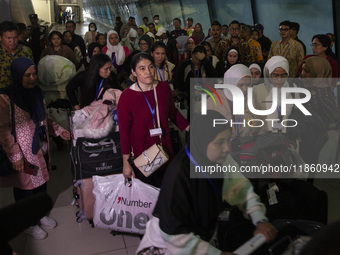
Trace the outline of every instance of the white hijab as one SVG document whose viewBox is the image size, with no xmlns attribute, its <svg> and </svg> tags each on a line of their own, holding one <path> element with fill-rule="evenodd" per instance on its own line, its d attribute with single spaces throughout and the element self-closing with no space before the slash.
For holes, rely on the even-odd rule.
<svg viewBox="0 0 340 255">
<path fill-rule="evenodd" d="M 249 71 L 250 70 L 253 68 L 254 68 L 260 71 L 261 74 L 262 72 L 262 70 L 260 66 L 256 63 L 252 63 L 249 67 Z"/>
<path fill-rule="evenodd" d="M 121 65 L 124 63 L 125 59 L 125 54 L 123 46 L 119 43 L 115 46 L 111 45 L 109 41 L 109 38 L 111 34 L 115 34 L 119 37 L 118 33 L 114 30 L 110 30 L 107 34 L 107 49 L 108 49 L 106 53 L 110 58 L 112 61 L 112 53 L 115 52 L 115 57 L 116 55 L 115 62 L 118 64 L 116 65 Z M 113 65 L 112 66 L 113 68 Z"/>
<path fill-rule="evenodd" d="M 279 67 L 284 69 L 287 73 L 289 76 L 289 63 L 287 59 L 281 56 L 274 56 L 269 59 L 265 65 L 264 70 L 264 81 L 266 88 L 269 93 L 268 97 L 268 101 L 271 101 L 272 97 L 272 92 L 273 84 L 271 83 L 271 79 L 270 75 L 275 69 Z M 281 89 L 279 89 L 278 92 L 278 102 L 280 105 L 281 101 Z M 289 84 L 286 80 L 285 83 L 281 86 L 284 87 L 289 87 Z M 291 99 L 291 94 L 288 94 L 287 97 Z"/>
<path fill-rule="evenodd" d="M 281 56 L 274 56 L 270 58 L 265 65 L 263 73 L 264 77 L 265 84 L 269 92 L 271 90 L 272 86 L 270 79 L 270 75 L 276 68 L 280 67 L 284 69 L 287 73 L 289 76 L 289 63 L 287 59 Z M 285 82 L 284 86 L 288 86 L 288 84 L 289 83 Z"/>
<path fill-rule="evenodd" d="M 136 41 L 136 39 L 133 41 L 130 40 L 130 37 L 137 38 L 137 31 L 135 29 L 131 28 L 130 29 L 130 30 L 127 35 L 126 38 L 128 38 L 129 41 L 133 43 L 137 42 Z"/>
<path fill-rule="evenodd" d="M 248 67 L 242 64 L 236 64 L 232 66 L 225 72 L 224 77 L 224 84 L 228 84 L 236 86 L 243 77 L 248 76 L 251 78 L 252 76 L 250 71 Z M 224 89 L 224 93 L 228 100 L 232 101 L 233 99 L 231 92 L 227 89 Z"/>
</svg>

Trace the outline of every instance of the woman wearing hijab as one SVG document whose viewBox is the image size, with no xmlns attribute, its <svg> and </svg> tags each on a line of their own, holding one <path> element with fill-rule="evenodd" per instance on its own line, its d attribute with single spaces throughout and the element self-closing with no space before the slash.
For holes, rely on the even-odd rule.
<svg viewBox="0 0 340 255">
<path fill-rule="evenodd" d="M 311 92 L 311 99 L 305 104 L 306 108 L 314 112 L 317 112 L 323 120 L 326 126 L 328 126 L 333 117 L 336 106 L 335 97 L 334 93 L 332 91 L 332 68 L 328 61 L 320 57 L 315 56 L 307 59 L 302 62 L 302 67 L 301 80 L 305 88 Z M 310 78 L 312 79 L 305 79 Z"/>
<path fill-rule="evenodd" d="M 288 119 L 291 113 L 293 108 L 293 104 L 288 104 L 286 108 L 286 114 L 284 115 L 281 114 L 281 88 L 286 87 L 290 87 L 287 79 L 289 75 L 289 64 L 287 59 L 281 56 L 274 56 L 268 60 L 264 68 L 264 83 L 258 85 L 253 88 L 253 105 L 255 109 L 260 110 L 267 110 L 271 108 L 273 103 L 273 88 L 277 88 L 277 106 L 275 110 L 270 114 L 266 116 L 261 116 L 265 119 L 273 119 L 278 121 L 264 121 L 264 131 L 281 132 L 286 133 L 286 127 L 281 124 L 284 120 Z M 289 92 L 286 96 L 287 99 L 298 98 L 299 94 L 296 93 L 293 95 Z"/>
<path fill-rule="evenodd" d="M 262 68 L 259 63 L 255 62 L 254 62 L 249 65 L 249 69 L 252 75 L 252 86 L 257 85 L 261 83 L 261 78 L 263 77 L 262 72 Z"/>
<path fill-rule="evenodd" d="M 131 67 L 130 65 L 133 57 L 137 54 L 141 52 L 145 52 L 149 54 L 151 50 L 152 45 L 152 41 L 149 35 L 145 34 L 143 34 L 140 38 L 138 44 L 138 49 L 134 50 L 125 61 L 123 66 L 124 70 L 128 75 L 127 82 L 127 86 L 129 86 L 136 82 L 136 80 L 134 76 L 132 75 L 131 71 Z"/>
<path fill-rule="evenodd" d="M 299 152 L 306 164 L 314 164 L 318 163 L 319 154 L 323 146 L 328 139 L 327 128 L 334 115 L 336 106 L 336 102 L 331 83 L 332 74 L 332 70 L 331 66 L 327 60 L 321 57 L 314 56 L 304 60 L 302 63 L 301 81 L 304 88 L 310 91 L 311 95 L 311 99 L 303 106 L 313 115 L 307 116 L 298 111 L 294 111 L 292 118 L 296 119 L 298 123 L 297 126 L 289 130 L 288 134 L 294 138 L 299 138 L 300 142 L 300 148 Z"/>
<path fill-rule="evenodd" d="M 69 132 L 56 124 L 52 121 L 47 119 L 44 100 L 44 93 L 36 84 L 37 78 L 36 65 L 28 58 L 21 57 L 14 60 L 11 65 L 11 72 L 13 83 L 0 91 L 0 143 L 13 165 L 14 173 L 10 175 L 1 178 L 1 185 L 4 187 L 13 187 L 15 202 L 38 193 L 46 193 L 47 189 L 46 183 L 49 179 L 50 162 L 49 155 L 49 141 L 47 128 L 56 136 L 60 136 L 64 139 L 70 140 L 70 136 Z M 31 227 L 25 231 L 35 239 L 43 239 L 47 237 L 47 233 L 37 224 Z M 47 228 L 53 228 L 57 226 L 56 221 L 46 216 L 40 220 L 40 225 Z M 24 161 L 36 166 L 37 172 L 32 175 L 27 173 Z M 14 121 L 11 113 L 12 109 L 11 103 L 13 103 L 14 113 Z M 11 128 L 12 123 L 14 123 L 15 131 L 12 135 Z"/>
<path fill-rule="evenodd" d="M 195 46 L 197 46 L 199 44 L 198 39 L 194 36 L 190 36 L 187 40 L 187 50 L 183 53 L 180 55 L 180 62 L 184 61 L 185 60 L 192 58 L 191 53 Z"/>
<path fill-rule="evenodd" d="M 205 36 L 204 32 L 203 34 L 203 29 L 201 24 L 200 23 L 196 23 L 194 31 L 192 32 L 192 36 L 195 36 L 197 38 L 198 42 L 199 43 L 200 43 L 204 40 Z"/>
<path fill-rule="evenodd" d="M 211 178 L 204 172 L 196 171 L 196 169 L 205 169 L 211 166 L 222 166 L 228 156 L 231 131 L 229 125 L 217 125 L 213 127 L 213 120 L 224 118 L 217 111 L 207 111 L 207 115 L 200 115 L 194 119 L 190 133 L 191 142 L 185 146 L 170 164 L 164 177 L 167 181 L 163 182 L 156 206 L 153 213 L 154 217 L 147 223 L 146 232 L 137 250 L 137 255 L 152 254 L 220 254 L 226 255 L 232 253 L 219 250 L 213 244 L 216 237 L 217 217 L 224 209 L 223 199 L 231 205 L 237 205 L 243 210 L 244 214 L 249 216 L 256 227 L 254 234 L 263 233 L 268 241 L 276 236 L 276 231 L 265 216 L 265 208 L 259 201 L 259 197 L 254 193 L 251 183 L 241 175 L 226 174 L 223 178 Z M 195 178 L 190 177 L 194 174 Z"/>
<path fill-rule="evenodd" d="M 241 58 L 239 49 L 236 46 L 232 46 L 227 50 L 226 55 L 226 60 L 224 61 L 219 61 L 216 66 L 216 69 L 220 76 L 221 77 L 223 77 L 226 71 L 232 66 L 239 63 Z"/>
<path fill-rule="evenodd" d="M 137 31 L 135 29 L 131 28 L 130 29 L 130 30 L 125 38 L 122 39 L 121 44 L 123 46 L 125 46 L 129 48 L 130 52 L 132 52 L 137 49 L 138 45 L 137 35 Z"/>
<path fill-rule="evenodd" d="M 246 125 L 233 125 L 232 138 L 239 136 L 250 136 L 255 135 L 260 132 L 260 128 L 251 127 L 247 124 L 249 119 L 256 119 L 254 115 L 249 111 L 247 101 L 247 88 L 251 86 L 251 74 L 247 66 L 240 64 L 236 64 L 231 67 L 224 75 L 224 84 L 228 84 L 236 86 L 243 92 L 244 98 L 244 104 L 245 110 L 244 115 L 233 115 L 233 97 L 228 89 L 216 89 L 217 93 L 221 99 L 222 104 L 219 103 L 215 104 L 212 98 L 207 99 L 207 109 L 218 111 L 220 113 L 229 121 L 238 122 L 242 122 L 245 120 Z"/>
<path fill-rule="evenodd" d="M 119 37 L 118 33 L 114 30 L 110 30 L 107 34 L 107 44 L 103 49 L 103 53 L 104 53 L 110 57 L 112 64 L 111 71 L 114 71 L 116 74 L 120 71 L 123 64 L 126 58 L 126 53 L 130 54 L 130 51 L 126 52 L 123 47 L 119 42 Z"/>
</svg>

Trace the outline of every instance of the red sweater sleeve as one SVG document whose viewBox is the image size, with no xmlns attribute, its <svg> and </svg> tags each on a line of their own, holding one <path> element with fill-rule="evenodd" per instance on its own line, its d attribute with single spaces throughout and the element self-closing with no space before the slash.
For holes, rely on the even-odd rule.
<svg viewBox="0 0 340 255">
<path fill-rule="evenodd" d="M 130 133 L 131 135 L 132 118 L 131 111 L 129 106 L 129 102 L 128 90 L 130 89 L 126 89 L 122 94 L 120 98 L 119 102 L 117 106 L 117 111 L 119 123 L 119 131 L 120 135 L 121 145 L 122 154 L 130 154 L 131 150 L 131 138 Z"/>
<path fill-rule="evenodd" d="M 181 131 L 185 130 L 185 129 L 189 124 L 189 123 L 178 110 L 175 106 L 174 101 L 172 94 L 172 92 L 170 87 L 167 83 L 163 82 L 165 83 L 164 86 L 167 86 L 169 101 L 169 118 Z"/>
</svg>

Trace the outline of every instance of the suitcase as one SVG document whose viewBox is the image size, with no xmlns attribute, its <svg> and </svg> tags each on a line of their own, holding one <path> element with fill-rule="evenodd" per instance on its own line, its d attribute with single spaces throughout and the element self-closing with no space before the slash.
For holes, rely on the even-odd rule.
<svg viewBox="0 0 340 255">
<path fill-rule="evenodd" d="M 108 137 L 95 139 L 81 137 L 77 139 L 74 147 L 72 147 L 71 153 L 71 157 L 73 165 L 72 169 L 74 180 L 75 181 L 82 179 L 90 178 L 94 175 L 106 176 L 106 175 L 122 173 L 123 165 L 123 160 L 121 151 L 120 140 L 119 132 L 111 132 Z"/>
<path fill-rule="evenodd" d="M 87 178 L 85 179 L 79 180 L 73 185 L 76 189 L 76 198 L 78 202 L 79 208 L 78 212 L 76 214 L 77 219 L 75 220 L 79 223 L 80 223 L 85 219 L 90 221 L 93 220 L 93 207 L 94 209 L 95 198 L 92 192 L 93 188 L 93 185 L 92 178 Z"/>
<path fill-rule="evenodd" d="M 318 189 L 310 183 L 302 180 L 293 179 L 280 179 L 275 182 L 275 191 L 268 192 L 268 186 L 260 187 L 257 192 L 260 197 L 262 202 L 266 205 L 267 211 L 267 216 L 271 221 L 283 218 L 293 220 L 307 220 L 320 222 L 327 225 L 328 209 L 328 197 L 326 192 Z"/>
<path fill-rule="evenodd" d="M 84 220 L 88 220 L 92 223 L 93 218 L 93 214 L 95 199 L 95 197 L 93 193 L 94 184 L 93 183 L 92 178 L 87 178 L 85 179 L 81 179 L 77 181 L 74 183 L 74 187 L 76 190 L 75 198 L 78 202 L 79 209 L 76 214 L 76 220 L 79 224 L 80 223 Z"/>
</svg>

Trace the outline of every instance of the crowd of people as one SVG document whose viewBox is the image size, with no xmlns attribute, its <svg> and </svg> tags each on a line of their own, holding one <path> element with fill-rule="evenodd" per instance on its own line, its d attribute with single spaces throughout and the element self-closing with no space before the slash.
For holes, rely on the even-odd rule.
<svg viewBox="0 0 340 255">
<path fill-rule="evenodd" d="M 54 30 L 47 34 L 47 29 L 40 29 L 37 14 L 30 15 L 31 27 L 7 21 L 0 24 L 0 111 L 1 116 L 0 131 L 0 142 L 17 172 L 9 177 L 1 178 L 2 185 L 13 186 L 16 201 L 38 192 L 46 192 L 49 164 L 47 127 L 62 138 L 69 139 L 70 133 L 46 118 L 43 92 L 37 85 L 37 65 L 40 59 L 48 55 L 58 55 L 69 59 L 79 72 L 66 85 L 68 98 L 76 111 L 102 98 L 106 90 L 112 88 L 122 90 L 117 107 L 123 159 L 123 174 L 125 178 L 136 177 L 147 183 L 162 188 L 152 221 L 148 223 L 146 232 L 139 249 L 140 254 L 151 254 L 150 249 L 157 254 L 167 254 L 181 250 L 188 254 L 196 249 L 204 250 L 203 254 L 221 254 L 210 242 L 214 236 L 217 217 L 223 207 L 222 200 L 241 206 L 245 214 L 249 214 L 255 227 L 255 233 L 263 233 L 268 241 L 276 237 L 276 230 L 267 220 L 263 206 L 256 195 L 249 197 L 253 193 L 251 184 L 241 178 L 242 187 L 236 190 L 247 197 L 237 197 L 237 201 L 230 199 L 231 184 L 229 180 L 189 179 L 189 165 L 193 163 L 188 153 L 198 160 L 201 164 L 223 164 L 230 150 L 229 141 L 235 137 L 254 136 L 268 131 L 286 133 L 291 139 L 300 143 L 300 155 L 306 163 L 316 163 L 322 147 L 327 139 L 327 127 L 332 120 L 335 109 L 334 81 L 329 78 L 338 78 L 338 67 L 337 58 L 331 48 L 335 37 L 331 34 L 318 34 L 311 38 L 312 55 L 306 55 L 306 47 L 298 38 L 299 24 L 288 21 L 280 22 L 278 28 L 281 39 L 273 42 L 263 34 L 264 28 L 261 24 L 250 25 L 234 20 L 227 26 L 213 20 L 207 36 L 203 31 L 202 24 L 194 22 L 192 18 L 187 18 L 187 26 L 183 28 L 179 18 L 173 19 L 174 30 L 168 31 L 161 25 L 159 15 L 155 15 L 150 24 L 148 17 L 144 17 L 142 25 L 138 28 L 134 17 L 130 17 L 125 25 L 120 17 L 116 17 L 116 25 L 113 30 L 99 32 L 95 23 L 91 22 L 84 38 L 75 33 L 76 23 L 71 20 L 66 21 L 64 34 Z M 255 115 L 246 107 L 244 115 L 233 115 L 233 97 L 227 89 L 216 90 L 223 104 L 216 106 L 212 98 L 207 99 L 208 115 L 196 119 L 189 125 L 190 118 L 183 116 L 175 105 L 176 101 L 190 110 L 190 92 L 193 88 L 190 82 L 191 78 L 223 78 L 224 83 L 238 87 L 247 99 L 248 88 L 253 87 L 253 106 L 259 110 L 269 110 L 273 101 L 273 88 L 301 87 L 311 91 L 311 100 L 305 105 L 313 116 L 304 116 L 289 104 L 283 117 L 279 106 L 265 118 L 278 120 L 274 123 L 268 121 L 261 129 L 248 125 L 229 128 L 225 126 L 206 133 L 204 126 L 211 123 L 211 118 L 223 118 L 240 122 L 244 119 L 256 119 Z M 161 143 L 170 160 L 152 175 L 147 178 L 135 167 L 130 164 L 131 156 L 137 157 L 154 143 Z M 173 149 L 169 129 L 168 120 L 172 121 L 179 129 L 196 135 L 199 139 L 190 143 L 196 150 L 187 147 L 176 154 Z M 38 166 L 38 174 L 34 176 L 24 173 L 24 158 Z M 296 129 L 289 130 L 279 123 L 293 115 L 300 123 Z M 46 233 L 37 224 L 26 232 L 38 240 L 46 237 Z M 11 133 L 10 101 L 14 101 L 16 137 Z M 156 106 L 159 113 L 161 137 L 150 134 L 157 127 Z M 40 222 L 42 226 L 55 227 L 57 223 L 45 216 Z M 287 78 L 316 78 L 314 83 L 304 80 L 291 84 Z M 300 97 L 298 93 L 287 95 L 288 99 Z M 311 142 L 310 137 L 318 137 L 318 141 Z M 178 242 L 178 237 L 184 238 L 185 242 Z M 168 181 L 162 184 L 163 178 Z"/>
</svg>

